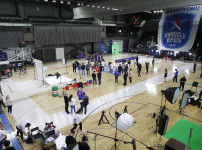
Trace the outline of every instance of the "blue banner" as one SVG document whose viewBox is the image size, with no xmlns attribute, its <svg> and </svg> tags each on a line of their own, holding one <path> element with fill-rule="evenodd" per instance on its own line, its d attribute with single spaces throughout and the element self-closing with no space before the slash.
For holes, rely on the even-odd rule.
<svg viewBox="0 0 202 150">
<path fill-rule="evenodd" d="M 173 8 L 165 9 L 163 12 L 161 19 L 159 23 L 158 36 L 158 45 L 162 50 L 179 51 L 188 51 L 192 48 L 196 35 L 198 27 L 199 22 L 201 17 L 202 11 L 201 5 L 196 5 L 198 6 L 189 6 L 185 7 Z"/>
<path fill-rule="evenodd" d="M 123 61 L 121 60 L 129 61 L 130 59 L 133 60 L 137 58 L 135 57 L 129 57 L 131 58 L 126 58 L 115 60 L 115 63 L 121 63 Z"/>
</svg>

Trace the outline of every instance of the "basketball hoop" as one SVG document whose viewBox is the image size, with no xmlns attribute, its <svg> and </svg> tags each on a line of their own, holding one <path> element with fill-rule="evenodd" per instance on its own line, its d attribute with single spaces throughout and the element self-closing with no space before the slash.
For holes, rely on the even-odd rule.
<svg viewBox="0 0 202 150">
<path fill-rule="evenodd" d="M 154 36 L 151 36 L 151 39 L 154 39 Z"/>
<path fill-rule="evenodd" d="M 35 50 L 31 50 L 33 54 L 34 52 L 35 54 Z"/>
</svg>

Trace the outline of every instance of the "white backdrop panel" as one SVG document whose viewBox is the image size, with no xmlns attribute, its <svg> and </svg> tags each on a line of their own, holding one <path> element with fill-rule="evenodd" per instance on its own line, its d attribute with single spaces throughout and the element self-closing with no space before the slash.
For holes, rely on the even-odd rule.
<svg viewBox="0 0 202 150">
<path fill-rule="evenodd" d="M 56 60 L 61 60 L 59 59 L 65 58 L 64 53 L 64 48 L 56 48 Z"/>
<path fill-rule="evenodd" d="M 45 73 L 43 67 L 43 62 L 39 60 L 36 59 L 34 60 L 37 72 L 40 79 L 41 80 L 43 80 L 43 77 L 45 80 Z"/>
</svg>

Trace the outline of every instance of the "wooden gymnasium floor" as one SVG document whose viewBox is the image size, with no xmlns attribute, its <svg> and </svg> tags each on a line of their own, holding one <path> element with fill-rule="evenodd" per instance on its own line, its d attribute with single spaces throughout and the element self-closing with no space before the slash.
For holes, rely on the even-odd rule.
<svg viewBox="0 0 202 150">
<path fill-rule="evenodd" d="M 187 79 L 187 83 L 191 84 L 195 81 L 199 82 L 199 86 L 202 86 L 202 79 L 199 78 L 201 71 L 199 62 L 195 74 L 193 73 L 193 62 L 185 63 L 177 61 L 172 64 L 161 60 L 156 60 L 154 69 L 150 64 L 148 75 L 143 74 L 146 72 L 145 65 L 146 60 L 151 63 L 152 58 L 146 58 L 140 55 L 139 61 L 142 65 L 142 77 L 138 77 L 137 70 L 133 68 L 133 63 L 131 67 L 133 70 L 133 77 L 132 84 L 128 84 L 127 86 L 123 86 L 123 74 L 119 79 L 119 84 L 114 84 L 114 75 L 110 75 L 109 73 L 102 73 L 102 82 L 100 86 L 90 85 L 83 88 L 84 92 L 86 92 L 90 99 L 88 113 L 87 115 L 82 115 L 83 119 L 83 130 L 97 133 L 112 137 L 114 137 L 115 129 L 115 124 L 114 115 L 115 111 L 122 113 L 125 106 L 128 106 L 128 112 L 133 116 L 136 123 L 128 130 L 124 132 L 118 131 L 117 138 L 126 141 L 130 141 L 135 137 L 138 150 L 145 150 L 147 149 L 145 145 L 154 147 L 159 141 L 160 136 L 153 133 L 153 128 L 156 119 L 152 118 L 153 113 L 159 113 L 159 109 L 161 102 L 161 90 L 165 90 L 169 87 L 178 87 L 180 83 L 173 83 L 172 81 L 173 73 L 175 68 L 180 68 L 178 80 L 185 75 Z M 70 130 L 73 126 L 71 121 L 74 115 L 68 115 L 64 113 L 64 102 L 63 98 L 53 98 L 51 92 L 51 88 L 42 88 L 40 92 L 30 87 L 30 91 L 26 93 L 26 98 L 29 97 L 29 103 L 35 103 L 34 106 L 28 109 L 26 104 L 26 99 L 15 99 L 15 93 L 12 95 L 15 100 L 13 102 L 13 116 L 7 115 L 7 109 L 3 109 L 12 127 L 15 131 L 14 136 L 16 133 L 15 127 L 18 121 L 23 120 L 30 120 L 32 127 L 37 126 L 36 122 L 39 122 L 36 118 L 40 118 L 40 122 L 45 123 L 45 117 L 53 116 L 52 121 L 60 124 L 60 119 L 64 120 L 61 124 L 65 124 L 62 126 L 58 126 L 57 130 L 67 135 Z M 202 126 L 201 111 L 197 106 L 188 105 L 184 110 L 184 113 L 190 117 L 180 115 L 180 114 L 173 111 L 179 109 L 179 103 L 171 104 L 167 101 L 166 106 L 167 108 L 165 114 L 169 116 L 168 131 L 181 117 Z M 20 79 L 18 77 L 18 73 L 15 74 L 9 79 L 4 80 L 12 80 L 12 84 L 17 85 L 23 92 L 23 84 L 29 88 L 28 84 L 33 78 L 33 68 L 27 67 L 29 75 Z M 108 150 L 113 146 L 114 141 L 110 139 L 98 136 L 96 142 L 96 150 Z M 61 61 L 47 63 L 43 65 L 48 66 L 47 74 L 52 74 L 58 71 L 61 74 L 65 73 L 65 68 L 61 65 Z M 25 150 L 42 150 L 41 145 L 41 141 L 37 139 L 37 145 L 36 147 L 32 144 L 21 143 L 24 149 Z M 116 59 L 127 58 L 131 56 L 128 54 L 121 54 L 113 56 L 105 56 L 105 63 L 112 62 Z M 106 111 L 105 114 L 111 124 L 103 124 L 99 126 L 98 125 L 102 110 Z M 72 72 L 72 68 L 71 64 L 76 60 L 70 60 L 68 67 L 69 74 L 63 74 L 72 79 L 76 78 L 79 79 L 78 75 Z M 119 150 L 132 150 L 132 145 L 121 142 L 118 142 L 118 146 Z M 89 144 L 92 150 L 94 148 L 94 140 L 93 142 L 94 135 L 86 132 L 89 139 Z M 70 88 L 69 94 L 70 92 L 76 100 L 76 105 L 80 105 L 76 94 L 77 90 Z M 168 76 L 169 80 L 167 82 L 163 82 L 164 78 L 163 79 L 165 67 L 169 72 Z M 91 79 L 91 75 L 85 75 L 80 81 L 86 82 L 84 81 Z M 54 144 L 46 145 L 52 150 L 56 149 Z M 81 140 L 82 135 L 78 132 L 77 137 L 77 141 Z M 167 139 L 163 137 L 161 139 L 161 144 L 165 144 Z M 31 113 L 33 116 L 28 115 L 30 110 L 35 110 L 36 114 Z M 59 94 L 62 94 L 63 85 L 59 87 Z M 190 89 L 191 85 L 185 85 L 185 90 Z M 9 91 L 5 91 L 3 95 L 9 95 Z M 40 81 L 32 81 L 37 83 L 38 87 L 40 85 Z M 80 63 L 84 62 L 84 59 L 79 59 Z M 37 110 L 44 113 L 43 114 L 37 113 Z M 182 96 L 183 92 L 180 92 L 180 99 Z M 198 91 L 202 90 L 198 87 Z"/>
</svg>

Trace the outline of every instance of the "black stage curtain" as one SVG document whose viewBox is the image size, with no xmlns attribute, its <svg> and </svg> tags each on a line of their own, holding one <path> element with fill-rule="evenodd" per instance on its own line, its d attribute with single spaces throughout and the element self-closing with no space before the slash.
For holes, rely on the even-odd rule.
<svg viewBox="0 0 202 150">
<path fill-rule="evenodd" d="M 97 42 L 101 41 L 101 32 L 99 27 L 34 27 L 34 29 L 35 43 L 38 45 L 48 45 L 57 44 L 74 43 L 93 42 Z"/>
</svg>

